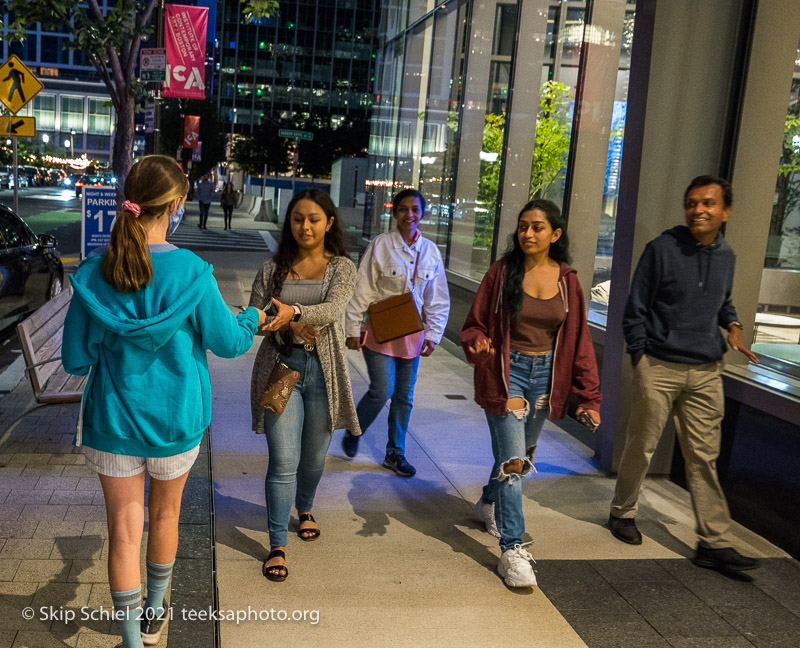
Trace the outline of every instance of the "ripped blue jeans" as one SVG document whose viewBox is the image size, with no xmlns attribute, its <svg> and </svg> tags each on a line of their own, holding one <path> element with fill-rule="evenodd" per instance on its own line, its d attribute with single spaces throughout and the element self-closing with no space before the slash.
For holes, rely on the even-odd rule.
<svg viewBox="0 0 800 648">
<path fill-rule="evenodd" d="M 485 412 L 491 436 L 494 463 L 489 481 L 484 487 L 482 498 L 484 502 L 495 504 L 495 521 L 501 536 L 500 545 L 502 552 L 511 549 L 517 544 L 522 544 L 521 536 L 526 531 L 522 509 L 522 492 L 521 477 L 533 471 L 533 456 L 543 424 L 549 413 L 549 404 L 548 400 L 552 373 L 552 352 L 539 355 L 524 354 L 511 350 L 509 399 L 522 397 L 526 404 L 519 410 L 506 412 L 506 416 Z M 514 458 L 523 460 L 523 474 L 505 472 L 503 465 Z"/>
</svg>

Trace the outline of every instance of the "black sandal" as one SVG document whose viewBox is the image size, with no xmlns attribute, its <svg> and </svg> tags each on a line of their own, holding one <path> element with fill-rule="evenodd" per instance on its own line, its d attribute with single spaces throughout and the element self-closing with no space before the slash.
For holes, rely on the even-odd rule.
<svg viewBox="0 0 800 648">
<path fill-rule="evenodd" d="M 269 567 L 265 564 L 275 557 L 281 557 L 285 559 L 285 552 L 279 548 L 271 551 L 262 564 L 262 575 L 269 580 L 275 582 L 281 582 L 286 580 L 288 576 L 288 568 L 284 565 L 273 565 Z M 280 573 L 276 570 L 282 570 L 284 573 Z"/>
<path fill-rule="evenodd" d="M 298 526 L 297 536 L 304 541 L 313 541 L 320 537 L 321 532 L 319 528 L 308 528 L 302 529 Z M 306 522 L 312 522 L 316 524 L 316 521 L 310 513 L 299 514 L 299 524 Z M 310 533 L 312 535 L 302 535 Z"/>
</svg>

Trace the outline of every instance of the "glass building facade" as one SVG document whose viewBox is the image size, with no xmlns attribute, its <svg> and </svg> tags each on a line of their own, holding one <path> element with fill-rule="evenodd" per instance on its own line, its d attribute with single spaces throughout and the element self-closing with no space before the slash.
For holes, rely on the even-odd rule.
<svg viewBox="0 0 800 648">
<path fill-rule="evenodd" d="M 4 14 L 0 33 L 3 60 L 13 53 L 19 56 L 44 85 L 44 89 L 17 114 L 37 117 L 37 141 L 44 151 L 43 136 L 47 136 L 50 151 L 55 148 L 58 153 L 69 157 L 87 154 L 91 159 L 110 160 L 115 119 L 113 107 L 107 105 L 108 95 L 104 84 L 99 81 L 96 71 L 83 52 L 63 49 L 70 37 L 65 27 L 55 31 L 44 30 L 40 24 L 28 25 L 24 42 L 11 42 L 8 37 L 9 14 Z M 98 5 L 104 14 L 116 4 L 113 0 L 99 0 Z M 69 141 L 73 151 L 63 145 Z"/>
<path fill-rule="evenodd" d="M 377 40 L 378 4 L 364 0 L 289 0 L 281 2 L 278 15 L 258 23 L 247 24 L 242 19 L 242 4 L 237 0 L 224 0 L 217 4 L 217 51 L 214 72 L 217 86 L 214 90 L 223 122 L 228 124 L 231 132 L 248 134 L 264 120 L 298 118 L 335 127 L 350 116 L 368 117 L 372 105 L 375 62 L 374 53 Z"/>
<path fill-rule="evenodd" d="M 731 179 L 734 193 L 733 213 L 723 232 L 738 256 L 732 297 L 748 343 L 759 356 L 760 364 L 748 363 L 742 354 L 729 351 L 723 376 L 727 401 L 720 471 L 735 514 L 768 536 L 777 529 L 774 505 L 762 495 L 780 483 L 794 483 L 800 453 L 796 440 L 800 427 L 800 97 L 800 17 L 795 0 L 494 0 L 396 0 L 382 3 L 370 143 L 370 166 L 363 234 L 366 241 L 391 228 L 391 195 L 403 188 L 419 188 L 429 201 L 420 229 L 441 248 L 453 303 L 446 336 L 455 343 L 482 276 L 504 252 L 522 206 L 533 197 L 546 197 L 560 206 L 566 218 L 573 262 L 587 297 L 588 317 L 601 374 L 603 424 L 593 438 L 598 464 L 613 471 L 619 462 L 630 405 L 632 374 L 621 331 L 631 275 L 648 241 L 683 221 L 683 191 L 693 177 L 710 173 Z M 781 459 L 780 475 L 754 469 L 745 449 L 756 447 L 765 458 Z M 674 445 L 664 441 L 650 466 L 654 473 L 671 473 Z"/>
</svg>

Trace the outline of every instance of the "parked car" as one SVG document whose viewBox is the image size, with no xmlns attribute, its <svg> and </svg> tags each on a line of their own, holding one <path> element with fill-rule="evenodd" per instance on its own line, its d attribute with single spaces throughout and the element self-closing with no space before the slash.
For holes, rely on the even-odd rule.
<svg viewBox="0 0 800 648">
<path fill-rule="evenodd" d="M 7 166 L 0 166 L 0 189 L 6 189 L 10 188 L 11 182 L 10 178 L 12 170 Z"/>
<path fill-rule="evenodd" d="M 59 254 L 55 248 L 56 242 L 55 238 L 49 235 L 36 235 L 21 218 L 5 205 L 0 204 L 0 329 L 5 329 L 23 319 L 61 291 L 63 286 L 64 271 Z"/>
</svg>

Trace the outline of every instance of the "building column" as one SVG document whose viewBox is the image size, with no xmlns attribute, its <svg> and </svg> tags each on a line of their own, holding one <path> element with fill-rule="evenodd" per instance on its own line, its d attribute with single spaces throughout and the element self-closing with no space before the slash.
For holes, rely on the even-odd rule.
<svg viewBox="0 0 800 648">
<path fill-rule="evenodd" d="M 694 176 L 719 172 L 728 126 L 730 85 L 737 57 L 740 13 L 744 0 L 709 0 L 699 3 L 694 0 L 638 0 L 637 5 L 630 78 L 630 84 L 612 268 L 610 296 L 601 377 L 604 400 L 601 412 L 603 423 L 597 432 L 596 455 L 603 469 L 616 470 L 623 447 L 631 397 L 631 364 L 625 350 L 621 327 L 632 273 L 647 243 L 672 226 L 683 223 L 682 194 Z M 653 473 L 669 473 L 675 435 L 666 432 L 650 466 Z"/>
</svg>

